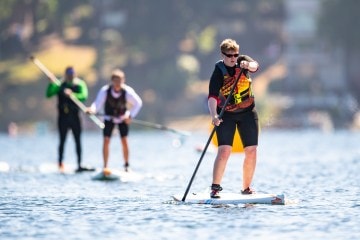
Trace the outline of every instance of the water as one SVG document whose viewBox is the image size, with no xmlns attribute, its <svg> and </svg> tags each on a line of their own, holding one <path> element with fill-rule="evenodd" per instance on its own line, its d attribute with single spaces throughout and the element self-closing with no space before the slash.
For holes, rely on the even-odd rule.
<svg viewBox="0 0 360 240">
<path fill-rule="evenodd" d="M 171 200 L 171 195 L 184 192 L 200 156 L 194 147 L 207 143 L 208 133 L 198 132 L 187 138 L 178 149 L 171 144 L 177 140 L 176 135 L 160 131 L 132 131 L 130 140 L 132 169 L 143 176 L 143 180 L 136 182 L 104 182 L 90 180 L 93 173 L 71 174 L 62 175 L 50 169 L 40 172 L 40 168 L 56 162 L 58 139 L 56 133 L 34 136 L 19 136 L 15 139 L 0 134 L 0 162 L 6 162 L 10 167 L 9 171 L 0 172 L 0 239 L 216 239 L 360 239 L 360 176 L 360 150 L 359 146 L 360 134 L 344 131 L 325 133 L 313 131 L 273 131 L 265 130 L 261 133 L 257 168 L 253 186 L 258 192 L 284 193 L 289 200 L 289 204 L 284 206 L 258 205 L 232 205 L 220 206 L 177 204 Z M 100 168 L 102 164 L 101 154 L 102 140 L 100 132 L 88 133 L 83 134 L 84 163 Z M 242 154 L 234 154 L 230 158 L 223 182 L 224 191 L 240 191 L 241 182 Z M 211 183 L 212 164 L 215 154 L 208 151 L 204 158 L 191 188 L 190 192 L 204 191 Z M 110 167 L 119 168 L 123 165 L 119 138 L 114 136 L 111 144 Z M 65 164 L 75 166 L 74 141 L 69 137 L 66 144 Z"/>
</svg>

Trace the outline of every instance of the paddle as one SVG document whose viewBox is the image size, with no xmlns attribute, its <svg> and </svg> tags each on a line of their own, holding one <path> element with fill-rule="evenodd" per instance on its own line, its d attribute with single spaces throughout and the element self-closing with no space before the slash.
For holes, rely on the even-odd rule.
<svg viewBox="0 0 360 240">
<path fill-rule="evenodd" d="M 136 124 L 152 128 L 162 130 L 168 131 L 184 136 L 189 136 L 190 134 L 189 132 L 178 130 L 171 128 L 170 128 L 166 126 L 154 123 L 144 121 L 135 119 L 132 119 L 132 122 Z"/>
<path fill-rule="evenodd" d="M 166 131 L 170 131 L 171 132 L 179 135 L 179 138 L 173 141 L 172 145 L 175 147 L 179 147 L 183 144 L 185 140 L 184 139 L 185 137 L 190 136 L 190 133 L 185 131 L 175 130 L 177 129 L 170 128 L 166 126 L 154 123 L 144 121 L 135 119 L 131 119 L 133 123 L 147 127 L 153 128 Z"/>
<path fill-rule="evenodd" d="M 173 132 L 173 133 L 178 134 L 185 137 L 186 136 L 190 136 L 190 133 L 186 131 L 178 130 L 172 128 L 159 124 L 145 121 L 136 119 L 131 119 L 131 122 L 139 125 L 156 129 Z M 100 113 L 95 114 L 98 116 L 106 116 L 106 114 Z"/>
<path fill-rule="evenodd" d="M 189 191 L 196 174 L 204 156 L 210 143 L 213 136 L 218 126 L 214 125 L 214 127 L 211 133 L 203 150 L 199 160 L 194 171 L 189 183 L 187 187 L 183 197 L 181 201 L 184 202 Z M 219 112 L 218 118 L 221 119 L 224 113 L 225 109 L 225 108 L 230 100 L 230 99 L 239 80 L 242 74 L 244 69 L 242 68 L 235 82 L 232 87 L 230 92 L 222 108 L 220 114 Z"/>
<path fill-rule="evenodd" d="M 104 123 L 98 118 L 93 114 L 91 114 L 87 113 L 87 109 L 85 105 L 72 94 L 69 95 L 70 99 L 92 120 L 99 128 L 103 129 L 104 127 Z M 46 75 L 51 82 L 57 85 L 61 85 L 61 81 L 41 63 L 38 59 L 33 56 L 30 56 L 31 61 Z"/>
</svg>

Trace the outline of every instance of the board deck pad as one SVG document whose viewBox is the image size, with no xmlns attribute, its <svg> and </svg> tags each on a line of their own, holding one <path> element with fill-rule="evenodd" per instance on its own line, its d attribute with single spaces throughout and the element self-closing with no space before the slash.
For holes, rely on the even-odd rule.
<svg viewBox="0 0 360 240">
<path fill-rule="evenodd" d="M 211 204 L 215 205 L 228 204 L 264 204 L 281 205 L 285 205 L 285 194 L 260 194 L 262 193 L 256 194 L 245 195 L 238 193 L 220 193 L 221 198 L 210 198 L 210 193 L 194 193 L 187 195 L 184 203 L 203 204 Z M 181 201 L 183 197 L 183 194 L 179 194 L 172 196 L 175 201 Z"/>
</svg>

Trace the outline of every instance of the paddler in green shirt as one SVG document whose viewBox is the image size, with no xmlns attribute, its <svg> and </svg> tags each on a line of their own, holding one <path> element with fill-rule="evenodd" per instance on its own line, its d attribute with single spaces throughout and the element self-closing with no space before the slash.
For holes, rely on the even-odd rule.
<svg viewBox="0 0 360 240">
<path fill-rule="evenodd" d="M 81 78 L 76 77 L 75 72 L 73 67 L 67 67 L 65 71 L 65 76 L 63 80 L 59 84 L 55 83 L 50 83 L 47 88 L 46 95 L 47 98 L 53 97 L 54 95 L 58 95 L 58 128 L 60 140 L 58 151 L 58 163 L 59 169 L 62 173 L 64 170 L 63 158 L 64 148 L 65 142 L 68 130 L 71 129 L 73 134 L 76 146 L 77 159 L 77 163 L 78 167 L 75 172 L 90 171 L 94 171 L 94 168 L 87 168 L 82 166 L 82 158 L 81 135 L 81 123 L 79 115 L 79 109 L 69 96 L 72 94 L 79 100 L 82 102 L 86 101 L 88 97 L 88 89 L 86 83 Z"/>
</svg>

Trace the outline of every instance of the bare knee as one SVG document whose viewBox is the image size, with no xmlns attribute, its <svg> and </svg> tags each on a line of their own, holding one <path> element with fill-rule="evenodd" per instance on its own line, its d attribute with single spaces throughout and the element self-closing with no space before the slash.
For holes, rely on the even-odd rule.
<svg viewBox="0 0 360 240">
<path fill-rule="evenodd" d="M 229 157 L 231 153 L 231 146 L 221 146 L 218 148 L 217 159 L 220 160 L 224 160 L 226 161 Z"/>
<path fill-rule="evenodd" d="M 257 147 L 258 146 L 249 146 L 244 148 L 245 158 L 250 159 L 256 159 Z"/>
</svg>

